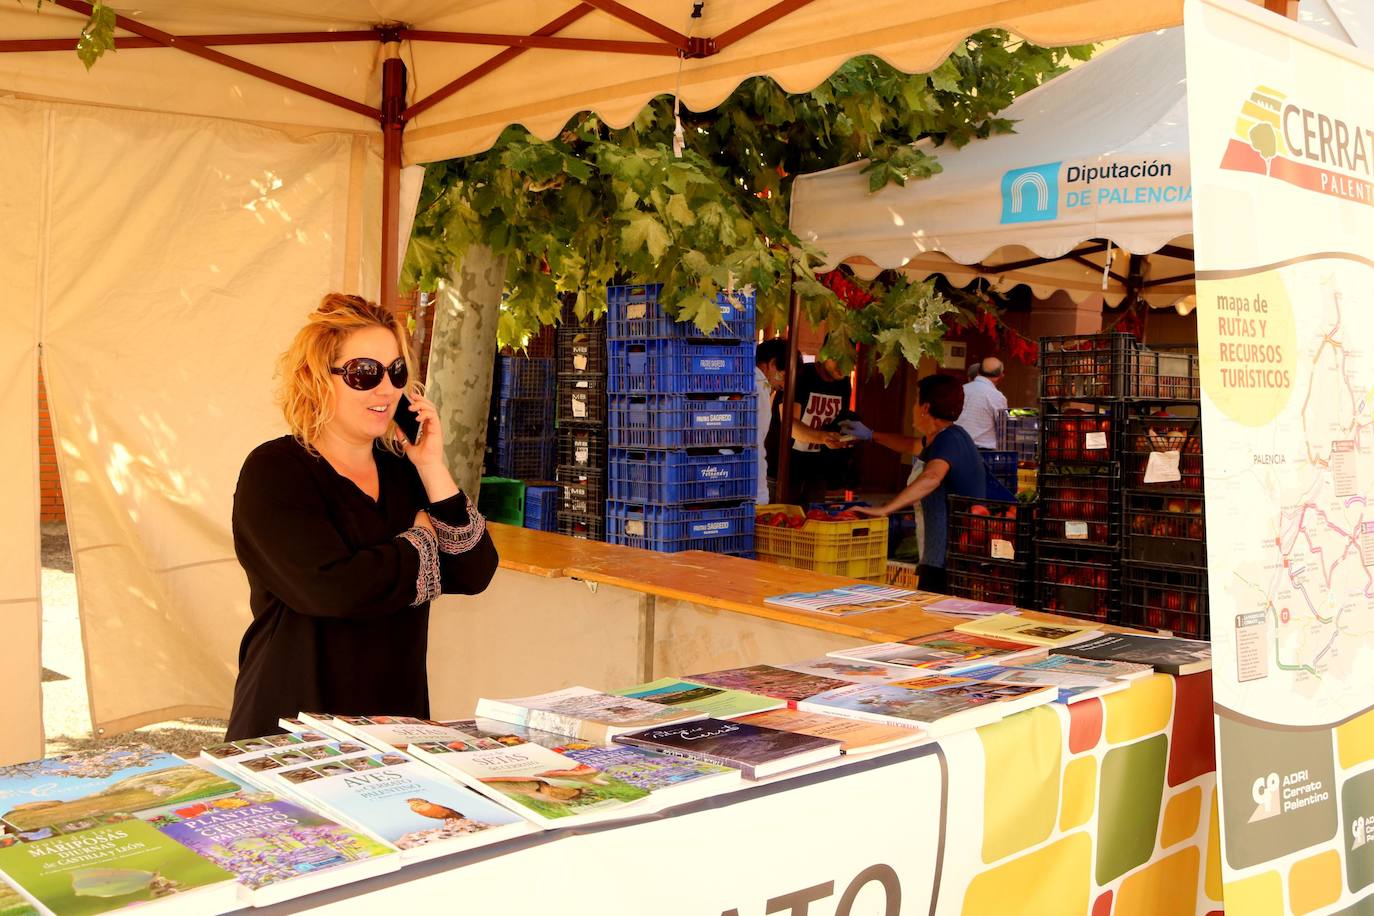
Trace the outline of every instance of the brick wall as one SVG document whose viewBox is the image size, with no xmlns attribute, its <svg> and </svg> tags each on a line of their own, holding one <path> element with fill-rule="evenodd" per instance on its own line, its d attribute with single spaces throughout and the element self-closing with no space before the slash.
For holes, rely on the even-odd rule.
<svg viewBox="0 0 1374 916">
<path fill-rule="evenodd" d="M 40 513 L 41 520 L 45 522 L 60 522 L 65 520 L 65 512 L 57 465 L 57 457 L 45 390 L 40 372 L 37 404 L 39 425 L 41 506 Z"/>
</svg>

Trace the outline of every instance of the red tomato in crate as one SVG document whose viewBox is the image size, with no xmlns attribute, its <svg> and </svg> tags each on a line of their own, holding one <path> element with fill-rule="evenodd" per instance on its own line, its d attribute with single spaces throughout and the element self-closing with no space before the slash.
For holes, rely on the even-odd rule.
<svg viewBox="0 0 1374 916">
<path fill-rule="evenodd" d="M 979 504 L 974 504 L 970 509 L 971 515 L 986 517 L 990 515 L 989 509 L 985 505 Z"/>
</svg>

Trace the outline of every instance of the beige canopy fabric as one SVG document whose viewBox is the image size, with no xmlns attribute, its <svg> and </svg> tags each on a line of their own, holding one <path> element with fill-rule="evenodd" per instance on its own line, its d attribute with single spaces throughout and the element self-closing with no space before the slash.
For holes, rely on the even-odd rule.
<svg viewBox="0 0 1374 916">
<path fill-rule="evenodd" d="M 0 764 L 40 756 L 42 748 L 39 562 L 39 476 L 37 424 L 37 348 L 40 316 L 37 308 L 39 228 L 44 208 L 41 179 L 45 137 L 41 116 L 32 111 L 0 106 L 0 144 L 6 169 L 26 177 L 0 195 L 0 259 L 29 264 L 29 270 L 1 270 L 5 286 L 0 298 L 0 439 L 4 464 L 0 479 L 0 698 L 0 714 Z"/>
<path fill-rule="evenodd" d="M 23 445 L 7 453 L 0 500 L 7 524 L 0 528 L 0 609 L 7 624 L 0 645 L 7 722 L 0 730 L 0 762 L 38 757 L 36 554 L 35 355 L 41 327 L 43 369 L 55 431 L 77 577 L 93 724 L 108 733 L 171 717 L 227 713 L 239 643 L 248 618 L 246 582 L 234 556 L 228 524 L 237 471 L 249 449 L 285 431 L 272 397 L 275 358 L 325 291 L 355 288 L 376 296 L 376 233 L 365 239 L 361 228 L 376 225 L 380 160 L 361 135 L 325 133 L 297 141 L 271 130 L 220 120 L 0 99 L 0 160 L 7 164 L 1 212 L 0 276 L 7 278 L 0 356 L 5 441 Z"/>
<path fill-rule="evenodd" d="M 810 0 L 735 42 L 710 57 L 682 60 L 672 53 L 632 54 L 544 47 L 528 49 L 416 116 L 405 131 L 405 161 L 433 162 L 486 149 L 508 124 L 519 123 L 546 139 L 556 133 L 573 113 L 590 108 L 618 127 L 629 122 L 649 99 L 678 91 L 684 104 L 696 111 L 714 107 L 745 78 L 768 74 L 790 92 L 811 89 L 852 56 L 874 53 L 910 73 L 934 68 L 959 40 L 984 27 L 1001 26 L 1042 45 L 1084 43 L 1181 24 L 1181 0 L 863 0 Z M 692 0 L 632 0 L 619 5 L 597 0 L 360 0 L 147 0 L 133 9 L 115 8 L 140 23 L 178 36 L 360 30 L 383 24 L 402 24 L 415 30 L 525 36 L 542 31 L 555 37 L 659 44 L 665 40 L 617 14 L 621 8 L 690 38 L 720 38 L 774 7 L 777 0 L 706 0 L 701 19 L 692 20 Z M 376 130 L 375 120 L 175 50 L 130 48 L 106 55 L 89 75 L 71 52 L 0 53 L 0 90 L 97 104 L 341 130 Z M 375 108 L 380 99 L 379 46 L 376 41 L 330 41 L 317 43 L 216 46 L 216 50 Z M 413 104 L 507 51 L 498 46 L 406 39 L 398 47 L 410 75 L 408 101 Z M 32 0 L 0 4 L 0 39 L 75 37 L 83 17 L 49 2 L 35 14 Z"/>
</svg>

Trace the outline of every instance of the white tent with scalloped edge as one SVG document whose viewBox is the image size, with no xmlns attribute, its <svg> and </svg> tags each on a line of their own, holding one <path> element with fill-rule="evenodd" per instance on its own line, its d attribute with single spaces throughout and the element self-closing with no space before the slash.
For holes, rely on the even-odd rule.
<svg viewBox="0 0 1374 916">
<path fill-rule="evenodd" d="M 1039 299 L 1062 289 L 1078 302 L 1098 293 L 1112 306 L 1122 302 L 1133 279 L 1142 297 L 1154 307 L 1166 307 L 1193 292 L 1190 179 L 1183 30 L 1176 28 L 1130 38 L 1013 102 L 1003 116 L 1016 122 L 1015 132 L 972 142 L 960 149 L 917 144 L 937 156 L 942 171 L 930 178 L 870 192 L 863 162 L 797 178 L 792 197 L 791 228 L 827 253 L 826 267 L 848 264 L 862 277 L 893 268 L 918 279 L 941 274 L 960 287 L 982 277 L 1001 290 L 1025 283 Z M 1355 15 L 1355 0 L 1303 0 L 1300 19 L 1344 42 L 1359 43 L 1368 24 Z"/>
</svg>

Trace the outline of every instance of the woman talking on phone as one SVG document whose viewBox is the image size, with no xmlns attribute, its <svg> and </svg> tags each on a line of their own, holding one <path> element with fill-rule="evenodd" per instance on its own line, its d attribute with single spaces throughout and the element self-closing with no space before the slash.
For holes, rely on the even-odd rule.
<svg viewBox="0 0 1374 916">
<path fill-rule="evenodd" d="M 232 526 L 236 554 L 248 577 L 253 618 L 243 638 L 227 740 L 279 732 L 278 718 L 300 712 L 429 716 L 426 662 L 429 602 L 442 593 L 478 594 L 487 586 L 497 567 L 498 557 L 483 519 L 458 488 L 444 462 L 442 430 L 434 405 L 416 392 L 403 325 L 387 311 L 357 296 L 328 294 L 280 359 L 279 400 L 291 434 L 259 445 L 245 460 L 235 493 Z M 392 420 L 404 394 L 420 430 L 412 443 Z"/>
</svg>

